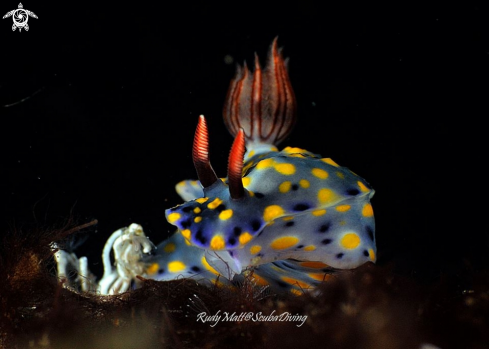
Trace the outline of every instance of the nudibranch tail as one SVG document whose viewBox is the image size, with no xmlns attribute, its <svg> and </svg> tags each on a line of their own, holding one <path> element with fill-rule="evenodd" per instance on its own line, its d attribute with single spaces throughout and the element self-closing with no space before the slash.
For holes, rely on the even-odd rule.
<svg viewBox="0 0 489 349">
<path fill-rule="evenodd" d="M 195 133 L 193 147 L 192 152 L 192 156 L 195 168 L 199 179 L 201 183 L 204 188 L 208 187 L 215 183 L 218 179 L 210 163 L 209 156 L 209 152 L 208 131 L 206 121 L 203 115 L 200 115 L 197 127 Z"/>
<path fill-rule="evenodd" d="M 277 37 L 275 37 L 269 51 L 265 68 L 261 69 L 258 57 L 255 53 L 255 67 L 252 75 L 246 64 L 242 67 L 238 65 L 235 77 L 231 81 L 228 91 L 223 111 L 224 122 L 230 133 L 236 135 L 241 127 L 244 131 L 247 143 L 261 143 L 277 145 L 285 139 L 291 132 L 296 122 L 296 101 L 294 92 L 292 88 L 288 74 L 288 67 L 287 60 L 282 57 L 282 49 L 277 46 Z"/>
</svg>

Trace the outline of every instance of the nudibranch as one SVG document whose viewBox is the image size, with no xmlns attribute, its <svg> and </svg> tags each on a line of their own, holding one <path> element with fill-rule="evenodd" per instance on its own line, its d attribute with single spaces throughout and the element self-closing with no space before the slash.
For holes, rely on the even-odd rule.
<svg viewBox="0 0 489 349">
<path fill-rule="evenodd" d="M 226 128 L 235 137 L 229 155 L 227 177 L 219 178 L 211 166 L 209 154 L 209 134 L 204 116 L 199 117 L 194 139 L 192 157 L 199 181 L 187 180 L 176 185 L 178 191 L 197 197 L 164 211 L 168 222 L 176 226 L 185 243 L 203 251 L 201 261 L 229 280 L 251 267 L 262 267 L 273 262 L 293 263 L 310 262 L 321 263 L 335 269 L 351 269 L 376 259 L 375 226 L 373 210 L 370 200 L 374 194 L 372 187 L 361 177 L 332 160 L 299 148 L 287 147 L 279 151 L 277 147 L 290 133 L 296 121 L 296 99 L 288 75 L 288 60 L 284 59 L 275 38 L 270 48 L 266 65 L 262 70 L 256 54 L 254 71 L 239 66 L 229 88 L 223 112 Z M 294 264 L 296 271 L 301 264 Z"/>
<path fill-rule="evenodd" d="M 140 225 L 134 223 L 113 233 L 107 242 L 103 251 L 104 275 L 97 284 L 96 291 L 105 294 L 120 293 L 138 285 L 140 276 L 157 280 L 171 280 L 190 277 L 198 282 L 233 286 L 249 274 L 258 286 L 269 287 L 276 292 L 290 292 L 301 295 L 305 290 L 312 290 L 340 269 L 351 269 L 376 260 L 375 221 L 371 201 L 375 191 L 364 179 L 330 159 L 300 148 L 286 147 L 279 151 L 277 147 L 291 132 L 296 122 L 296 99 L 288 75 L 288 60 L 284 59 L 275 37 L 269 51 L 266 64 L 262 70 L 256 53 L 253 71 L 239 65 L 229 87 L 223 111 L 225 125 L 234 138 L 228 160 L 227 177 L 219 178 L 211 166 L 209 152 L 209 133 L 205 116 L 199 116 L 192 149 L 192 158 L 199 180 L 185 180 L 178 183 L 176 189 L 184 203 L 166 210 L 165 215 L 168 222 L 177 228 L 174 234 L 154 248 Z M 67 275 L 68 265 L 88 275 L 86 258 L 77 259 L 73 254 L 58 252 L 58 275 Z M 94 288 L 82 283 L 79 288 L 86 291 Z M 110 253 L 115 257 L 111 263 Z"/>
</svg>

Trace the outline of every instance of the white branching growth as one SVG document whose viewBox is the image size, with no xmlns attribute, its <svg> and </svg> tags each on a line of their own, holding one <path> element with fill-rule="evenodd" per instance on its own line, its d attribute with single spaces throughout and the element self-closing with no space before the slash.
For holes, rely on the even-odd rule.
<svg viewBox="0 0 489 349">
<path fill-rule="evenodd" d="M 97 287 L 96 284 L 96 277 L 92 274 L 88 268 L 87 257 L 81 257 L 79 260 L 74 253 L 69 253 L 63 250 L 58 249 L 56 244 L 52 243 L 51 248 L 56 251 L 54 254 L 55 261 L 57 262 L 57 272 L 58 278 L 63 285 L 63 286 L 74 290 L 79 289 L 86 292 L 95 292 Z"/>
<path fill-rule="evenodd" d="M 141 225 L 134 223 L 128 227 L 122 228 L 116 231 L 110 236 L 105 245 L 102 254 L 102 259 L 104 267 L 103 277 L 97 283 L 95 277 L 88 268 L 88 262 L 86 257 L 77 258 L 75 254 L 60 250 L 55 251 L 55 259 L 57 263 L 58 278 L 62 281 L 64 286 L 74 289 L 80 289 L 84 292 L 96 292 L 102 295 L 112 295 L 122 293 L 130 289 L 132 281 L 137 282 L 136 276 L 144 274 L 144 265 L 141 261 L 144 254 L 147 254 L 156 247 L 146 236 Z M 69 270 L 75 269 L 78 276 L 74 278 L 69 278 Z M 56 249 L 57 245 L 53 243 L 52 248 Z"/>
</svg>

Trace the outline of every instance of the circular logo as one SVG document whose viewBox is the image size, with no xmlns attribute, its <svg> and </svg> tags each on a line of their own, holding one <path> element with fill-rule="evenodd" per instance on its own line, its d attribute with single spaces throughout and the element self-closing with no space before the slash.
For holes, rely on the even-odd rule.
<svg viewBox="0 0 489 349">
<path fill-rule="evenodd" d="M 25 26 L 28 20 L 28 16 L 29 17 L 25 9 L 18 9 L 16 10 L 15 10 L 12 16 L 13 18 L 14 23 L 17 27 L 21 27 Z"/>
</svg>

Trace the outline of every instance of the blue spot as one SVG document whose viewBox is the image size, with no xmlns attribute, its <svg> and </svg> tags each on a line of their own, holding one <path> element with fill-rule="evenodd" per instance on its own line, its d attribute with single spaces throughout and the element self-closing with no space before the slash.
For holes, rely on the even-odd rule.
<svg viewBox="0 0 489 349">
<path fill-rule="evenodd" d="M 310 208 L 310 205 L 306 203 L 298 203 L 300 204 L 296 204 L 293 208 L 294 211 L 304 211 Z"/>
<path fill-rule="evenodd" d="M 241 235 L 242 229 L 239 227 L 234 227 L 233 232 L 233 234 L 237 237 L 239 237 Z"/>
<path fill-rule="evenodd" d="M 261 226 L 261 222 L 258 220 L 254 220 L 251 222 L 251 226 L 253 230 L 254 232 L 255 230 L 255 232 L 259 230 Z"/>
<path fill-rule="evenodd" d="M 182 228 L 182 229 L 186 229 L 190 227 L 192 223 L 190 218 L 184 221 L 181 221 L 180 224 Z"/>
<path fill-rule="evenodd" d="M 366 229 L 368 235 L 371 240 L 374 241 L 374 234 L 373 229 L 369 226 L 367 226 Z"/>
<path fill-rule="evenodd" d="M 203 245 L 205 245 L 207 243 L 207 239 L 203 234 L 202 230 L 200 228 L 195 235 L 195 239 L 201 243 Z"/>
<path fill-rule="evenodd" d="M 329 222 L 327 223 L 326 223 L 320 226 L 319 231 L 320 233 L 324 233 L 328 231 L 330 228 L 331 224 Z"/>
<path fill-rule="evenodd" d="M 348 195 L 354 196 L 359 194 L 361 192 L 358 189 L 354 188 L 350 189 L 348 189 L 347 192 Z"/>
<path fill-rule="evenodd" d="M 223 204 L 220 204 L 220 205 L 216 207 L 216 211 L 220 213 L 221 212 L 225 210 L 226 208 L 227 207 Z"/>
</svg>

